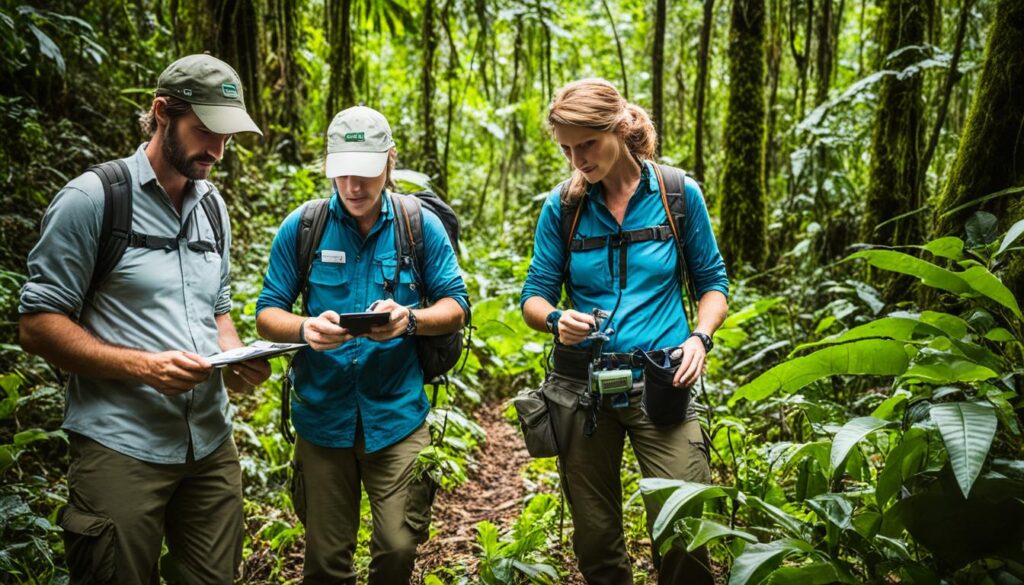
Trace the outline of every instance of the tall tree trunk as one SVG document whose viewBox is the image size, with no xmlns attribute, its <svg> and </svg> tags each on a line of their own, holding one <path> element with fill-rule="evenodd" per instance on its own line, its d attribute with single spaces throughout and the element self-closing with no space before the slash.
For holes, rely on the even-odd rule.
<svg viewBox="0 0 1024 585">
<path fill-rule="evenodd" d="M 918 182 L 921 147 L 922 96 L 922 75 L 914 74 L 902 79 L 895 75 L 888 75 L 881 81 L 872 137 L 869 176 L 861 233 L 862 241 L 892 245 L 920 244 L 924 235 L 922 216 L 917 213 L 894 219 L 922 207 L 923 198 Z M 886 0 L 883 17 L 883 52 L 887 56 L 900 48 L 923 44 L 925 31 L 924 0 Z M 884 64 L 882 68 L 900 71 L 918 59 L 917 51 L 907 50 Z"/>
<path fill-rule="evenodd" d="M 770 184 L 771 177 L 776 160 L 778 145 L 775 135 L 775 129 L 777 117 L 777 101 L 782 59 L 782 37 L 783 5 L 782 0 L 770 0 L 771 6 L 769 13 L 770 31 L 767 56 L 768 70 L 768 93 L 767 116 L 766 147 L 764 171 L 764 181 L 767 189 Z"/>
<path fill-rule="evenodd" d="M 299 150 L 299 143 L 302 127 L 302 101 L 303 79 L 295 58 L 299 42 L 298 38 L 300 7 L 301 0 L 271 0 L 270 4 L 272 28 L 271 43 L 274 60 L 275 79 L 269 81 L 273 88 L 272 96 L 276 96 L 275 110 L 273 118 L 276 127 L 282 129 L 269 136 L 274 149 L 281 152 L 285 162 L 296 164 L 300 163 Z"/>
<path fill-rule="evenodd" d="M 1024 4 L 1018 0 L 998 0 L 989 32 L 983 65 L 968 118 L 959 145 L 956 157 L 936 210 L 935 236 L 954 235 L 963 237 L 965 221 L 976 211 L 984 210 L 999 216 L 1001 229 L 1005 230 L 1024 215 L 1024 198 L 1019 194 L 995 198 L 948 215 L 943 213 L 978 198 L 1010 188 L 1024 186 L 1024 103 L 1024 59 L 1019 58 L 1024 52 Z M 1012 254 L 1003 280 L 1018 299 L 1024 298 L 1024 254 Z"/>
<path fill-rule="evenodd" d="M 947 116 L 948 108 L 954 86 L 961 77 L 959 70 L 959 64 L 963 49 L 963 45 L 970 13 L 974 0 L 965 0 L 961 6 L 955 43 L 949 68 L 946 74 L 933 127 L 924 153 L 920 162 L 920 174 L 919 183 L 923 191 L 926 174 L 939 140 L 940 134 Z"/>
<path fill-rule="evenodd" d="M 797 83 L 797 119 L 802 120 L 805 114 L 806 96 L 808 84 L 809 56 L 813 32 L 814 0 L 808 0 L 805 8 L 806 18 L 804 30 L 802 53 L 797 47 L 797 20 L 800 15 L 799 11 L 800 3 L 796 0 L 790 0 L 789 5 L 789 30 L 790 48 L 796 66 L 798 78 Z"/>
<path fill-rule="evenodd" d="M 814 105 L 818 106 L 827 100 L 832 76 L 834 43 L 832 23 L 832 0 L 821 0 L 817 29 L 817 42 L 815 63 L 816 67 L 816 84 Z"/>
<path fill-rule="evenodd" d="M 747 264 L 758 270 L 762 265 L 766 250 L 766 215 L 765 192 L 763 177 L 765 128 L 764 77 L 765 45 L 765 0 L 733 0 L 728 54 L 730 86 L 725 130 L 725 165 L 722 183 L 721 218 L 722 254 L 730 270 Z"/>
<path fill-rule="evenodd" d="M 695 90 L 696 109 L 695 118 L 695 140 L 693 173 L 697 180 L 703 182 L 705 170 L 704 165 L 704 115 L 705 101 L 710 52 L 710 39 L 714 13 L 714 0 L 703 0 L 703 15 L 698 56 L 698 72 Z"/>
<path fill-rule="evenodd" d="M 612 12 L 608 4 L 607 0 L 601 0 L 611 27 L 616 45 L 620 67 L 622 87 L 620 88 L 625 99 L 629 100 L 628 76 L 627 75 L 624 56 L 621 42 L 618 34 L 615 20 Z"/>
<path fill-rule="evenodd" d="M 663 103 L 664 49 L 666 30 L 666 0 L 656 0 L 655 28 L 652 55 L 652 100 L 653 120 L 658 138 L 658 153 L 665 145 Z"/>
<path fill-rule="evenodd" d="M 422 157 L 423 171 L 430 176 L 438 192 L 443 196 L 447 196 L 447 187 L 444 174 L 440 164 L 437 145 L 437 138 L 435 133 L 432 103 L 434 95 L 433 70 L 437 46 L 437 36 L 435 28 L 434 0 L 426 0 L 423 5 L 421 37 L 423 60 L 420 82 L 420 102 L 421 122 L 423 130 Z"/>
<path fill-rule="evenodd" d="M 352 10 L 352 0 L 325 0 L 325 10 L 327 42 L 330 47 L 329 61 L 330 73 L 326 119 L 330 121 L 337 112 L 356 105 L 351 22 Z"/>
</svg>

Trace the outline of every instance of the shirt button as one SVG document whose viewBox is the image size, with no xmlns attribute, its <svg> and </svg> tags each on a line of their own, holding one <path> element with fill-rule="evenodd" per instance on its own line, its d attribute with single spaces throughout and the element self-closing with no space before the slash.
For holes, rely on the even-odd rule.
<svg viewBox="0 0 1024 585">
<path fill-rule="evenodd" d="M 353 364 L 351 365 L 358 365 L 358 359 L 353 359 L 351 363 Z"/>
<path fill-rule="evenodd" d="M 360 262 L 361 260 L 361 255 L 357 255 L 356 258 L 356 262 Z"/>
</svg>

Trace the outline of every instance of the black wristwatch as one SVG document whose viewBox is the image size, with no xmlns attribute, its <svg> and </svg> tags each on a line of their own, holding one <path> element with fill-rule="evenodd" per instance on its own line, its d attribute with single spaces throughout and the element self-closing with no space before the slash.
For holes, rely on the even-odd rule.
<svg viewBox="0 0 1024 585">
<path fill-rule="evenodd" d="M 714 345 L 711 337 L 701 332 L 695 331 L 691 333 L 691 337 L 698 337 L 701 341 L 704 346 L 706 353 L 710 352 Z"/>
<path fill-rule="evenodd" d="M 546 318 L 546 323 L 547 329 L 554 335 L 556 342 L 559 338 L 558 331 L 558 323 L 563 311 L 555 309 L 549 313 Z"/>
<path fill-rule="evenodd" d="M 410 308 L 408 315 L 408 319 L 406 328 L 403 335 L 407 337 L 416 335 L 418 327 L 416 317 L 413 311 Z"/>
</svg>

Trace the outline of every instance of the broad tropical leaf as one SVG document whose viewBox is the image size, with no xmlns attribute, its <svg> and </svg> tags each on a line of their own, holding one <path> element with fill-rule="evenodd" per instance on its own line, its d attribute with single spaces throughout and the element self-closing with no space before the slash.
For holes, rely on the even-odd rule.
<svg viewBox="0 0 1024 585">
<path fill-rule="evenodd" d="M 752 544 L 747 546 L 741 555 L 736 558 L 733 564 L 728 583 L 732 585 L 758 584 L 787 557 L 798 553 L 809 552 L 814 549 L 806 542 L 794 539 L 782 539 L 763 544 Z"/>
<path fill-rule="evenodd" d="M 690 503 L 702 502 L 709 499 L 724 497 L 734 497 L 736 493 L 735 489 L 683 481 L 678 481 L 673 492 L 665 499 L 660 511 L 653 524 L 652 535 L 655 541 L 660 541 L 671 533 L 674 523 L 685 515 Z M 645 499 L 649 504 L 653 501 L 648 497 L 649 492 L 645 487 L 646 479 L 641 479 L 640 484 L 640 490 Z M 658 501 L 664 493 L 662 482 L 667 480 L 658 480 L 656 491 L 660 494 L 654 497 Z"/>
<path fill-rule="evenodd" d="M 757 537 L 745 531 L 733 529 L 714 521 L 702 518 L 685 518 L 680 521 L 682 531 L 687 535 L 686 551 L 691 552 L 709 543 L 725 537 L 737 537 L 752 543 L 757 543 Z"/>
<path fill-rule="evenodd" d="M 850 452 L 858 442 L 870 434 L 892 424 L 892 422 L 868 416 L 855 418 L 846 423 L 836 434 L 832 444 L 830 456 L 830 462 L 833 473 L 840 469 Z"/>
<path fill-rule="evenodd" d="M 1008 309 L 1019 318 L 1024 318 L 1018 303 L 1012 292 L 994 275 L 983 266 L 974 266 L 959 274 L 964 281 L 976 292 L 995 301 Z"/>
<path fill-rule="evenodd" d="M 832 562 L 816 562 L 810 564 L 794 567 L 781 567 L 770 574 L 767 579 L 762 582 L 767 585 L 824 585 L 834 583 L 856 583 L 853 579 L 835 566 Z"/>
<path fill-rule="evenodd" d="M 1000 246 L 995 254 L 996 257 L 1001 254 L 1022 235 L 1024 235 L 1024 219 L 1016 222 L 1007 232 Z"/>
<path fill-rule="evenodd" d="M 930 242 L 921 248 L 928 251 L 934 255 L 953 260 L 959 260 L 963 258 L 963 253 L 964 243 L 960 238 L 952 236 L 939 238 Z"/>
<path fill-rule="evenodd" d="M 965 498 L 969 497 L 970 491 L 982 468 L 994 437 L 998 422 L 995 410 L 987 404 L 977 402 L 940 403 L 932 407 L 930 413 L 931 418 L 938 427 L 946 447 L 954 474 Z"/>
<path fill-rule="evenodd" d="M 917 277 L 926 285 L 962 295 L 970 294 L 972 290 L 960 275 L 931 263 L 908 254 L 891 250 L 864 250 L 848 256 L 846 260 L 861 258 L 865 259 L 873 266 L 886 270 Z"/>
<path fill-rule="evenodd" d="M 926 431 L 915 425 L 905 433 L 900 441 L 890 452 L 886 459 L 885 466 L 879 475 L 876 491 L 876 504 L 883 509 L 907 479 L 920 469 L 927 453 L 928 441 L 928 436 Z"/>
<path fill-rule="evenodd" d="M 780 391 L 790 393 L 818 380 L 833 375 L 853 374 L 866 375 L 901 375 L 907 368 L 909 360 L 901 342 L 886 340 L 868 339 L 829 347 L 801 357 L 789 360 L 768 370 L 749 383 L 739 388 L 729 402 L 730 407 L 742 399 L 761 400 Z"/>
</svg>

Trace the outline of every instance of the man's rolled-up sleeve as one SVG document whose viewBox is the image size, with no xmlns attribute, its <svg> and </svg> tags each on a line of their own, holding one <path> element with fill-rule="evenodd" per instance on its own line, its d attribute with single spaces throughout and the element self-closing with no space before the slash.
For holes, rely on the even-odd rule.
<svg viewBox="0 0 1024 585">
<path fill-rule="evenodd" d="M 102 201 L 75 187 L 66 187 L 57 194 L 44 215 L 39 240 L 28 256 L 28 279 L 21 291 L 18 314 L 49 313 L 75 315 L 81 310 L 95 266 L 103 214 Z"/>
</svg>

